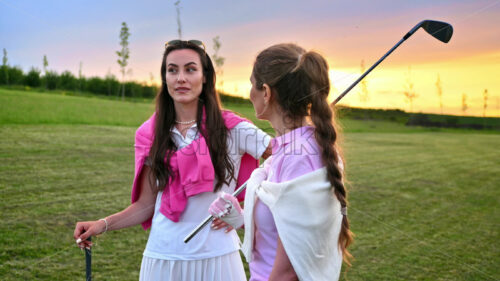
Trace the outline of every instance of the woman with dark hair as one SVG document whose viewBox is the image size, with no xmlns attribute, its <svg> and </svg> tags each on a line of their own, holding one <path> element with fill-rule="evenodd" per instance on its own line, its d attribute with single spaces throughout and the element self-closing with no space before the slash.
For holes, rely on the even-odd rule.
<svg viewBox="0 0 500 281">
<path fill-rule="evenodd" d="M 265 152 L 270 140 L 267 135 L 248 121 L 227 110 L 222 110 L 215 88 L 215 73 L 213 65 L 202 42 L 197 40 L 184 41 L 174 40 L 167 43 L 161 66 L 162 87 L 156 99 L 156 112 L 136 131 L 135 146 L 135 176 L 133 184 L 131 205 L 122 211 L 97 221 L 78 222 L 73 235 L 80 247 L 90 247 L 87 237 L 109 231 L 141 224 L 145 229 L 151 228 L 141 267 L 140 280 L 246 280 L 239 252 L 239 239 L 233 229 L 204 229 L 188 244 L 183 243 L 183 238 L 206 217 L 208 205 L 222 192 L 232 193 L 236 186 L 247 180 L 251 173 L 258 165 L 258 160 Z"/>
<path fill-rule="evenodd" d="M 277 134 L 272 141 L 272 155 L 261 168 L 254 171 L 247 185 L 244 212 L 240 207 L 235 198 L 228 194 L 223 194 L 210 205 L 209 212 L 237 228 L 245 224 L 245 237 L 242 250 L 250 264 L 251 280 L 338 280 L 343 259 L 348 265 L 350 255 L 347 248 L 353 240 L 347 217 L 347 195 L 343 180 L 343 167 L 341 154 L 337 143 L 338 133 L 334 125 L 333 112 L 327 100 L 330 87 L 327 62 L 321 55 L 313 51 L 308 52 L 294 44 L 277 44 L 266 49 L 257 56 L 251 77 L 252 87 L 250 97 L 258 118 L 268 120 Z"/>
</svg>

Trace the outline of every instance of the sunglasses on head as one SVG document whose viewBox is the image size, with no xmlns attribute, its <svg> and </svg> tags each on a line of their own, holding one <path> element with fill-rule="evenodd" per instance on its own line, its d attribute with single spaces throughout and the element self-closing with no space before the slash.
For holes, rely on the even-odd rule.
<svg viewBox="0 0 500 281">
<path fill-rule="evenodd" d="M 202 41 L 198 40 L 183 40 L 175 39 L 177 40 L 172 40 L 165 43 L 165 48 L 169 47 L 167 46 L 179 45 L 183 43 L 186 44 L 192 44 L 197 46 L 201 48 L 205 51 L 206 51 L 206 49 L 205 45 Z"/>
</svg>

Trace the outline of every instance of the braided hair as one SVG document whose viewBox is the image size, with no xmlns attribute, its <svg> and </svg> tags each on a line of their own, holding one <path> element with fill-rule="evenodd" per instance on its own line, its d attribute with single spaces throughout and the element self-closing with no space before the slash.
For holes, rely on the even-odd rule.
<svg viewBox="0 0 500 281">
<path fill-rule="evenodd" d="M 319 53 L 312 51 L 307 52 L 302 48 L 294 44 L 279 44 L 270 47 L 261 52 L 257 57 L 253 69 L 253 74 L 258 89 L 262 90 L 264 84 L 268 85 L 275 94 L 275 98 L 286 119 L 298 125 L 305 118 L 310 118 L 315 128 L 315 138 L 321 150 L 321 159 L 327 170 L 327 176 L 336 197 L 340 202 L 342 210 L 346 210 L 347 204 L 347 193 L 343 179 L 342 155 L 337 144 L 338 134 L 334 124 L 334 112 L 327 101 L 327 97 L 330 90 L 330 83 L 328 73 L 328 65 L 326 61 Z M 344 261 L 350 266 L 349 260 L 352 256 L 346 248 L 353 242 L 353 235 L 350 230 L 349 223 L 346 212 L 342 211 L 343 218 L 338 243 L 343 255 Z"/>
</svg>

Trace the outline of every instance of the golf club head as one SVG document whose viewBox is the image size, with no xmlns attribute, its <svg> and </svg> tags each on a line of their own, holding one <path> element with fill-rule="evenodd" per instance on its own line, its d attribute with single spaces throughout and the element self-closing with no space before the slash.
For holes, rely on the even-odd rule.
<svg viewBox="0 0 500 281">
<path fill-rule="evenodd" d="M 447 43 L 451 38 L 453 33 L 453 29 L 451 25 L 447 23 L 439 21 L 429 20 L 424 20 L 419 23 L 410 30 L 403 38 L 403 41 L 407 39 L 412 35 L 421 27 L 428 33 L 434 37 L 442 42 Z"/>
<path fill-rule="evenodd" d="M 445 22 L 430 20 L 423 20 L 419 25 L 428 33 L 437 39 L 445 43 L 448 43 L 452 36 L 453 32 L 453 27 L 449 24 Z"/>
</svg>

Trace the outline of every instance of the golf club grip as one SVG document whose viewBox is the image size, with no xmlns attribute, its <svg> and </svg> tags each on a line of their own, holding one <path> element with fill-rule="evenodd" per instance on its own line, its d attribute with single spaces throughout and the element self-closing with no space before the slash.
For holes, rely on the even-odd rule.
<svg viewBox="0 0 500 281">
<path fill-rule="evenodd" d="M 184 243 L 187 243 L 200 231 L 210 222 L 215 218 L 211 215 L 210 215 L 201 223 L 189 234 L 184 238 Z M 246 182 L 240 186 L 232 195 L 235 197 L 237 196 L 246 188 L 247 182 Z"/>
<path fill-rule="evenodd" d="M 89 281 L 92 279 L 91 274 L 92 276 L 91 269 L 91 256 L 92 258 L 91 252 L 91 248 L 89 249 L 85 248 L 85 252 L 86 266 L 86 280 Z M 91 241 L 91 237 L 88 237 L 87 240 L 88 241 L 90 242 Z"/>
</svg>

